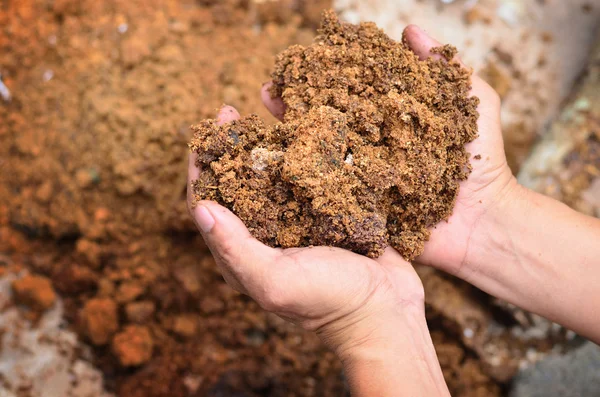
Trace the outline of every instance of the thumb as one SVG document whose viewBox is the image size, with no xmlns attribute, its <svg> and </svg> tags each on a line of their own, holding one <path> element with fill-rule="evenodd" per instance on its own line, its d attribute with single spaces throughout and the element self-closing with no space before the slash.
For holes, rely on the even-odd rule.
<svg viewBox="0 0 600 397">
<path fill-rule="evenodd" d="M 241 292 L 255 297 L 261 293 L 264 286 L 268 284 L 270 270 L 279 254 L 278 250 L 268 247 L 254 238 L 240 219 L 227 209 L 212 201 L 200 201 L 192 211 L 193 219 L 201 232 L 207 245 L 211 251 L 217 264 L 221 269 L 226 280 L 231 286 Z"/>
</svg>

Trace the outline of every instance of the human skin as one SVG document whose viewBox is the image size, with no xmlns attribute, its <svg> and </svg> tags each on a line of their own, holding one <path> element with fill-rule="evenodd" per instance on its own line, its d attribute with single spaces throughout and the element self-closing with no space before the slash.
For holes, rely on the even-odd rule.
<svg viewBox="0 0 600 397">
<path fill-rule="evenodd" d="M 425 321 L 423 287 L 413 268 L 391 247 L 378 259 L 367 258 L 341 249 L 325 247 L 281 249 L 267 247 L 253 238 L 240 220 L 228 210 L 216 203 L 203 201 L 193 205 L 189 195 L 190 211 L 226 280 L 233 288 L 254 298 L 263 308 L 318 334 L 342 361 L 354 396 L 449 396 Z M 599 301 L 596 286 L 600 285 L 600 243 L 600 221 L 586 217 L 553 200 L 529 191 L 518 185 L 506 163 L 500 124 L 500 100 L 495 91 L 478 77 L 472 76 L 472 94 L 480 98 L 478 127 L 480 136 L 466 147 L 474 155 L 481 154 L 481 160 L 472 160 L 473 172 L 462 184 L 452 216 L 435 227 L 418 262 L 441 269 L 464 279 L 491 294 L 556 321 L 596 341 L 600 340 L 600 325 L 594 320 Z M 421 59 L 431 56 L 430 48 L 440 45 L 415 26 L 408 26 L 403 39 Z M 281 100 L 270 98 L 267 84 L 262 91 L 263 102 L 276 117 L 282 118 L 285 110 Z M 240 117 L 236 110 L 227 106 L 219 110 L 218 121 L 223 124 Z M 190 156 L 188 182 L 197 179 L 199 172 Z"/>
<path fill-rule="evenodd" d="M 519 185 L 508 167 L 503 147 L 500 122 L 500 101 L 493 89 L 477 76 L 472 77 L 472 94 L 480 98 L 478 129 L 480 137 L 466 146 L 472 155 L 480 154 L 481 160 L 471 160 L 473 171 L 468 180 L 462 182 L 453 215 L 446 222 L 442 222 L 434 228 L 422 254 L 415 262 L 435 267 L 457 276 L 494 296 L 554 321 L 596 342 L 600 342 L 600 252 L 600 220 L 577 212 L 562 203 Z M 441 45 L 415 26 L 405 29 L 405 40 L 421 59 L 431 55 L 427 49 Z"/>
<path fill-rule="evenodd" d="M 227 209 L 214 202 L 202 201 L 194 205 L 188 194 L 190 211 L 227 283 L 239 292 L 249 295 L 259 303 L 261 307 L 310 331 L 315 331 L 324 343 L 338 355 L 342 362 L 354 396 L 449 396 L 425 320 L 423 286 L 413 267 L 391 247 L 375 260 L 339 248 L 323 247 L 282 249 L 271 248 L 254 239 L 240 219 Z M 238 118 L 238 112 L 230 106 L 224 106 L 218 113 L 218 123 L 222 124 Z M 188 182 L 199 178 L 194 156 L 190 156 Z"/>
<path fill-rule="evenodd" d="M 479 137 L 465 146 L 473 156 L 480 155 L 481 159 L 471 161 L 473 171 L 467 180 L 461 183 L 453 213 L 446 222 L 441 222 L 433 228 L 423 254 L 414 262 L 434 267 L 454 275 L 497 297 L 556 322 L 600 344 L 600 321 L 598 321 L 600 300 L 600 220 L 579 213 L 557 201 L 530 190 L 518 184 L 507 164 L 502 137 L 500 118 L 500 99 L 496 92 L 478 76 L 472 76 L 472 94 L 480 98 L 478 126 Z M 420 59 L 441 56 L 431 53 L 429 49 L 442 45 L 416 26 L 411 25 L 404 30 L 404 40 Z M 262 99 L 275 116 L 284 115 L 284 106 L 280 99 L 271 99 L 267 91 L 263 88 Z"/>
</svg>

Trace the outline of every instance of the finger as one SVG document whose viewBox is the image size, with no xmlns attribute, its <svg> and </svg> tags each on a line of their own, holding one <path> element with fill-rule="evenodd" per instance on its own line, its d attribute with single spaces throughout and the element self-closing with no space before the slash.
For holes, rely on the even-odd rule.
<svg viewBox="0 0 600 397">
<path fill-rule="evenodd" d="M 217 115 L 217 125 L 222 125 L 240 118 L 240 115 L 238 111 L 232 106 L 227 105 L 223 105 L 220 109 Z"/>
<path fill-rule="evenodd" d="M 477 75 L 472 75 L 471 80 L 471 90 L 470 94 L 480 98 L 480 103 L 478 108 L 481 118 L 489 118 L 491 122 L 496 122 L 500 115 L 500 99 L 493 88 Z M 403 32 L 403 40 L 409 47 L 419 58 L 420 60 L 424 60 L 430 57 L 437 59 L 443 59 L 442 55 L 431 52 L 431 48 L 442 46 L 440 42 L 431 37 L 424 31 L 415 25 L 408 25 Z M 453 60 L 458 62 L 462 67 L 466 67 L 457 56 Z"/>
<path fill-rule="evenodd" d="M 283 101 L 280 97 L 274 98 L 271 97 L 271 93 L 269 91 L 270 87 L 274 84 L 271 82 L 267 82 L 262 86 L 261 91 L 261 98 L 264 104 L 271 113 L 278 119 L 282 122 L 285 113 L 286 107 Z"/>
<path fill-rule="evenodd" d="M 196 153 L 190 152 L 188 158 L 188 165 L 187 196 L 188 206 L 192 206 L 193 202 L 192 193 L 192 182 L 199 178 L 199 170 L 196 164 Z M 238 111 L 233 107 L 228 105 L 223 105 L 219 110 L 217 116 L 217 124 L 220 125 L 239 119 L 240 115 Z"/>
<path fill-rule="evenodd" d="M 421 60 L 425 60 L 430 57 L 436 59 L 444 59 L 443 55 L 431 52 L 431 49 L 435 47 L 441 47 L 443 44 L 431 37 L 424 31 L 416 25 L 408 25 L 403 32 L 403 40 L 409 47 L 419 58 Z M 457 56 L 452 59 L 458 62 L 464 67 L 465 66 Z"/>
<path fill-rule="evenodd" d="M 201 201 L 193 210 L 193 217 L 195 222 L 202 234 L 206 243 L 227 280 L 239 284 L 239 291 L 250 295 L 259 300 L 265 289 L 270 283 L 270 272 L 276 260 L 280 255 L 279 251 L 263 244 L 254 238 L 240 219 L 227 209 L 211 201 Z"/>
<path fill-rule="evenodd" d="M 409 262 L 404 259 L 394 248 L 388 246 L 382 255 L 374 259 L 378 264 L 386 266 L 398 266 L 402 267 L 411 266 Z"/>
</svg>

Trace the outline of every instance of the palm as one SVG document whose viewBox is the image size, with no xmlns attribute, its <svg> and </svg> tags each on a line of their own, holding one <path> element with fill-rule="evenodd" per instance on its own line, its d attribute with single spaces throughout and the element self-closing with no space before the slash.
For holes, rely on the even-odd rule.
<svg viewBox="0 0 600 397">
<path fill-rule="evenodd" d="M 275 307 L 286 308 L 284 312 L 274 310 L 277 314 L 299 324 L 305 329 L 316 330 L 340 316 L 351 316 L 364 306 L 376 302 L 392 302 L 411 301 L 422 298 L 423 291 L 420 280 L 411 265 L 403 260 L 397 252 L 390 248 L 380 258 L 372 259 L 339 248 L 323 247 L 280 250 L 280 255 L 270 275 L 273 285 L 269 287 L 273 295 L 284 301 L 276 302 Z M 402 289 L 395 289 L 396 285 L 402 285 Z"/>
<path fill-rule="evenodd" d="M 422 304 L 424 299 L 423 287 L 413 267 L 390 247 L 378 259 L 371 259 L 339 248 L 323 247 L 280 249 L 271 248 L 261 243 L 252 236 L 241 220 L 230 211 L 214 202 L 201 202 L 199 206 L 191 209 L 193 217 L 204 234 L 207 243 L 227 283 L 237 290 L 254 298 L 265 310 L 273 312 L 300 325 L 305 329 L 319 331 L 326 335 L 334 334 L 347 325 L 359 322 L 368 323 L 368 316 L 385 310 L 390 313 L 402 302 L 417 302 Z M 199 225 L 208 212 L 216 224 L 209 233 Z M 194 178 L 193 160 L 190 164 L 190 177 Z"/>
</svg>

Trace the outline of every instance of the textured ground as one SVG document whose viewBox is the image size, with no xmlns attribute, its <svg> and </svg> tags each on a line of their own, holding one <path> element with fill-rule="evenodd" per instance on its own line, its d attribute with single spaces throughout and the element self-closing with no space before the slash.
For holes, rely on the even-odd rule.
<svg viewBox="0 0 600 397">
<path fill-rule="evenodd" d="M 324 2 L 208 0 L 194 1 L 9 1 L 0 10 L 0 98 L 0 269 L 15 265 L 48 277 L 64 306 L 65 321 L 81 340 L 93 348 L 90 358 L 103 373 L 105 387 L 121 396 L 259 395 L 344 396 L 345 385 L 338 361 L 318 343 L 317 338 L 261 311 L 254 303 L 227 288 L 185 212 L 184 193 L 187 146 L 191 124 L 212 116 L 224 101 L 237 107 L 244 114 L 255 112 L 269 120 L 258 95 L 261 84 L 267 80 L 276 54 L 293 43 L 308 44 L 313 38 L 313 27 Z M 427 291 L 428 318 L 444 373 L 454 396 L 497 396 L 520 362 L 564 340 L 564 332 L 546 322 L 541 329 L 521 313 L 496 305 L 494 301 L 472 288 L 428 269 L 419 269 Z M 26 294 L 24 304 L 47 304 Z"/>
</svg>

